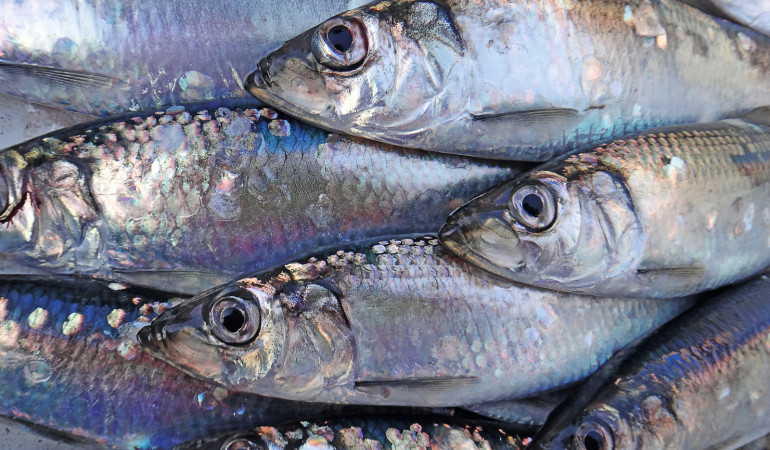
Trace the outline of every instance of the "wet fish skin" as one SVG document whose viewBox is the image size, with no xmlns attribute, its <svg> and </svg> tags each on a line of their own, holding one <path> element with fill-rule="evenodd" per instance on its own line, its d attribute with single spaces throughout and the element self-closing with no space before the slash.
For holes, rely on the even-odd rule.
<svg viewBox="0 0 770 450">
<path fill-rule="evenodd" d="M 473 196 L 520 172 L 521 166 L 431 154 L 332 135 L 265 109 L 254 109 L 254 99 L 243 103 L 216 102 L 217 107 L 178 106 L 167 110 L 71 128 L 0 151 L 0 273 L 40 273 L 79 274 L 189 294 L 196 293 L 231 280 L 245 273 L 282 263 L 339 242 L 373 239 L 398 233 L 435 233 L 451 211 Z"/>
<path fill-rule="evenodd" d="M 268 448 L 272 449 L 299 448 L 305 445 L 323 449 L 342 448 L 368 449 L 407 448 L 523 449 L 520 438 L 496 424 L 478 423 L 467 424 L 457 421 L 448 422 L 428 417 L 381 416 L 373 415 L 353 418 L 330 418 L 322 421 L 294 423 L 277 426 L 267 426 L 230 434 L 212 437 L 182 444 L 174 450 L 213 449 L 227 450 Z"/>
<path fill-rule="evenodd" d="M 242 87 L 242 77 L 251 69 L 254 59 L 277 47 L 292 35 L 328 17 L 352 7 L 348 0 L 317 0 L 288 4 L 280 0 L 237 0 L 201 2 L 186 0 L 158 4 L 148 1 L 112 0 L 76 1 L 21 0 L 4 2 L 0 26 L 0 92 L 18 96 L 37 103 L 102 116 L 141 110 L 182 102 L 202 101 L 247 96 Z"/>
<path fill-rule="evenodd" d="M 556 159 L 478 197 L 451 214 L 439 235 L 449 248 L 483 268 L 510 279 L 547 288 L 595 295 L 667 298 L 701 292 L 750 277 L 770 265 L 770 208 L 766 201 L 770 192 L 770 169 L 766 156 L 770 150 L 770 131 L 766 109 L 759 109 L 743 120 L 735 119 L 715 123 L 666 127 L 587 149 Z"/>
<path fill-rule="evenodd" d="M 770 353 L 766 339 L 770 331 L 770 308 L 767 301 L 770 279 L 763 275 L 738 286 L 724 289 L 662 328 L 637 352 L 599 392 L 570 424 L 555 424 L 541 432 L 551 440 L 540 441 L 537 436 L 532 448 L 612 448 L 616 449 L 649 448 L 736 448 L 762 436 L 770 431 L 770 398 L 767 392 L 767 373 L 770 368 Z"/>
<path fill-rule="evenodd" d="M 615 138 L 657 126 L 719 120 L 726 116 L 770 103 L 770 38 L 682 5 L 679 1 L 613 0 L 575 2 L 530 0 L 517 2 L 452 0 L 446 2 L 395 0 L 374 3 L 339 15 L 287 42 L 284 46 L 259 61 L 256 69 L 244 79 L 247 91 L 266 103 L 320 127 L 403 146 L 491 158 L 545 161 L 581 145 Z M 334 40 L 347 33 L 350 43 Z M 687 92 L 686 98 L 670 92 Z M 342 49 L 336 51 L 329 38 Z"/>
<path fill-rule="evenodd" d="M 293 263 L 264 276 L 250 277 L 166 311 L 138 334 L 143 347 L 155 356 L 195 376 L 236 391 L 253 392 L 276 397 L 338 403 L 392 405 L 455 406 L 524 397 L 565 386 L 587 376 L 613 352 L 675 316 L 691 303 L 691 298 L 664 302 L 633 299 L 602 299 L 530 288 L 495 278 L 450 255 L 434 238 L 393 240 L 360 250 L 364 253 L 340 251 L 305 263 Z"/>
<path fill-rule="evenodd" d="M 770 1 L 766 0 L 683 0 L 685 3 L 700 9 L 711 14 L 714 14 L 736 22 L 770 36 Z"/>
<path fill-rule="evenodd" d="M 138 296 L 129 291 L 115 291 L 82 280 L 68 284 L 64 281 L 4 281 L 0 285 L 0 401 L 0 415 L 15 417 L 120 448 L 166 448 L 210 434 L 241 429 L 247 423 L 251 426 L 345 412 L 331 405 L 303 404 L 232 393 L 192 378 L 153 358 L 141 350 L 135 339 L 136 330 L 169 305 L 162 299 Z"/>
</svg>

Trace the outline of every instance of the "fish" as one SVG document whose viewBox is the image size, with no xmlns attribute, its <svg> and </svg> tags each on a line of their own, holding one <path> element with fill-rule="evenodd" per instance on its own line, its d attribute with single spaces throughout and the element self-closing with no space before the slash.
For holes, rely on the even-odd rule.
<svg viewBox="0 0 770 450">
<path fill-rule="evenodd" d="M 331 134 L 283 116 L 267 108 L 256 109 L 253 98 L 234 104 L 219 101 L 207 106 L 186 105 L 69 128 L 0 151 L 0 273 L 78 275 L 190 295 L 230 281 L 246 273 L 279 265 L 339 242 L 377 239 L 397 233 L 435 233 L 451 211 L 475 195 L 524 170 L 518 165 L 431 154 Z"/>
<path fill-rule="evenodd" d="M 249 96 L 242 88 L 242 79 L 251 69 L 255 58 L 277 47 L 289 37 L 328 17 L 361 3 L 347 0 L 314 0 L 310 2 L 287 3 L 280 0 L 218 0 L 202 3 L 195 0 L 184 0 L 160 4 L 122 0 L 77 1 L 18 0 L 4 3 L 0 26 L 0 92 L 41 104 L 99 116 L 107 116 L 186 102 L 195 102 Z"/>
<path fill-rule="evenodd" d="M 639 448 L 736 448 L 770 433 L 770 395 L 767 390 L 767 374 L 770 369 L 770 350 L 766 341 L 770 330 L 770 306 L 767 301 L 770 278 L 764 274 L 737 286 L 723 289 L 662 328 L 645 342 L 634 355 L 630 356 L 613 377 L 569 420 L 549 421 L 535 437 L 530 448 L 630 449 Z"/>
<path fill-rule="evenodd" d="M 662 301 L 572 295 L 518 285 L 483 272 L 451 254 L 431 236 L 420 239 L 394 239 L 352 250 L 341 250 L 257 274 L 203 294 L 165 311 L 137 334 L 143 348 L 152 355 L 196 377 L 231 390 L 294 400 L 334 403 L 435 407 L 456 406 L 529 397 L 568 386 L 587 376 L 616 351 L 679 314 L 692 304 L 692 298 Z"/>
<path fill-rule="evenodd" d="M 334 417 L 322 420 L 261 427 L 197 440 L 178 445 L 175 450 L 215 449 L 224 450 L 311 448 L 322 449 L 345 448 L 349 449 L 422 448 L 506 449 L 517 450 L 523 447 L 520 437 L 499 424 L 484 422 L 465 422 L 443 418 L 371 415 L 360 417 Z"/>
<path fill-rule="evenodd" d="M 258 99 L 275 108 L 326 129 L 406 147 L 489 158 L 546 161 L 582 145 L 620 137 L 654 127 L 695 122 L 712 122 L 770 103 L 770 38 L 750 30 L 712 17 L 675 0 L 604 0 L 598 1 L 524 0 L 454 0 L 438 1 L 385 0 L 342 13 L 301 34 L 257 62 L 255 70 L 245 77 L 245 88 Z"/>
<path fill-rule="evenodd" d="M 765 107 L 740 118 L 711 123 L 665 127 L 580 150 L 540 166 L 471 200 L 451 214 L 438 235 L 448 248 L 485 269 L 511 280 L 551 289 L 603 296 L 619 295 L 643 298 L 670 298 L 705 291 L 748 278 L 770 265 L 770 148 L 770 115 Z"/>
<path fill-rule="evenodd" d="M 180 300 L 157 295 L 149 296 L 126 290 L 115 291 L 96 281 L 58 278 L 35 278 L 31 279 L 3 279 L 0 283 L 0 382 L 0 415 L 47 427 L 116 448 L 169 448 L 186 441 L 221 432 L 234 431 L 247 427 L 345 413 L 339 406 L 292 402 L 234 393 L 188 376 L 142 351 L 136 340 L 136 333 L 161 311 Z"/>
<path fill-rule="evenodd" d="M 34 448 L 38 450 L 95 450 L 105 448 L 94 441 L 81 438 L 81 437 L 51 429 L 43 426 L 33 425 L 17 420 L 4 417 L 0 417 L 0 425 L 3 431 L 2 435 L 4 444 L 10 449 L 15 449 Z"/>
<path fill-rule="evenodd" d="M 753 29 L 766 35 L 770 35 L 770 1 L 766 0 L 682 0 L 687 4 L 702 10 L 710 14 L 716 15 Z"/>
</svg>

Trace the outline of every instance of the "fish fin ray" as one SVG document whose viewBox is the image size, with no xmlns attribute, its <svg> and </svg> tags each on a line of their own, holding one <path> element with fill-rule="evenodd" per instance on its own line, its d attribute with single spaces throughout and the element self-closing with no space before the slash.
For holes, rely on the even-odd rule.
<svg viewBox="0 0 770 450">
<path fill-rule="evenodd" d="M 699 266 L 692 266 L 690 267 L 685 266 L 681 267 L 664 267 L 642 268 L 637 269 L 637 274 L 642 275 L 658 275 L 679 278 L 702 278 L 706 273 L 706 268 Z"/>
<path fill-rule="evenodd" d="M 93 88 L 100 89 L 125 87 L 126 83 L 118 79 L 101 74 L 32 64 L 10 62 L 0 60 L 0 78 L 15 78 L 19 77 L 28 78 L 51 85 L 76 88 Z"/>
<path fill-rule="evenodd" d="M 576 109 L 570 108 L 545 108 L 541 109 L 535 109 L 518 111 L 500 112 L 483 112 L 471 115 L 473 122 L 490 121 L 506 121 L 516 123 L 527 124 L 545 121 L 552 122 L 563 121 L 567 120 L 572 121 L 578 118 L 580 114 Z"/>
</svg>

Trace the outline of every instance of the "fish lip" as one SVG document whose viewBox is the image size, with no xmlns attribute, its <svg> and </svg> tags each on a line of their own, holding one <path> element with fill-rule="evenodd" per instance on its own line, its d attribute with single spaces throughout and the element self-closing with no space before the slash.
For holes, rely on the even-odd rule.
<svg viewBox="0 0 770 450">
<path fill-rule="evenodd" d="M 526 266 L 526 261 L 522 260 L 514 267 L 505 267 L 498 264 L 486 257 L 480 252 L 475 250 L 475 246 L 466 237 L 463 227 L 463 221 L 469 218 L 467 215 L 456 212 L 449 215 L 445 223 L 439 230 L 438 236 L 443 245 L 454 254 L 466 261 L 480 268 L 485 271 L 509 280 L 517 280 L 517 274 L 523 270 Z M 486 228 L 482 224 L 480 228 Z"/>
<path fill-rule="evenodd" d="M 161 331 L 156 329 L 156 321 L 153 321 L 151 324 L 144 327 L 137 332 L 137 339 L 142 348 L 152 356 L 159 359 L 166 360 L 164 357 L 164 345 Z"/>
<path fill-rule="evenodd" d="M 265 77 L 265 72 L 260 61 L 257 65 L 257 68 L 247 75 L 244 84 L 244 89 L 253 96 L 259 100 L 265 102 L 269 102 L 270 96 L 266 90 L 268 83 Z"/>
</svg>

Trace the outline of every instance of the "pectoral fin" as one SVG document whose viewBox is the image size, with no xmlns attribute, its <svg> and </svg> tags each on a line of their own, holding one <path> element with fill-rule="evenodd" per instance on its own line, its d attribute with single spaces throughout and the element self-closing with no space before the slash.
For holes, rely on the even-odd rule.
<svg viewBox="0 0 770 450">
<path fill-rule="evenodd" d="M 483 112 L 471 115 L 473 121 L 477 122 L 484 121 L 506 121 L 511 123 L 524 124 L 537 124 L 545 122 L 551 123 L 556 122 L 573 122 L 579 118 L 580 114 L 578 110 L 570 108 L 546 108 L 544 109 L 536 109 L 516 111 L 498 112 Z"/>
<path fill-rule="evenodd" d="M 119 88 L 125 86 L 124 82 L 118 79 L 101 74 L 30 64 L 0 61 L 0 78 L 12 83 L 23 83 L 28 80 L 39 83 L 69 88 L 89 89 Z"/>
<path fill-rule="evenodd" d="M 435 398 L 444 397 L 451 399 L 454 392 L 458 390 L 466 390 L 479 381 L 478 377 L 436 377 L 434 378 L 420 378 L 387 380 L 383 379 L 365 380 L 356 381 L 354 389 L 373 397 L 379 397 L 400 403 L 407 402 L 403 404 L 415 403 L 415 399 L 423 397 Z M 400 402 L 396 399 L 405 399 Z"/>
</svg>

